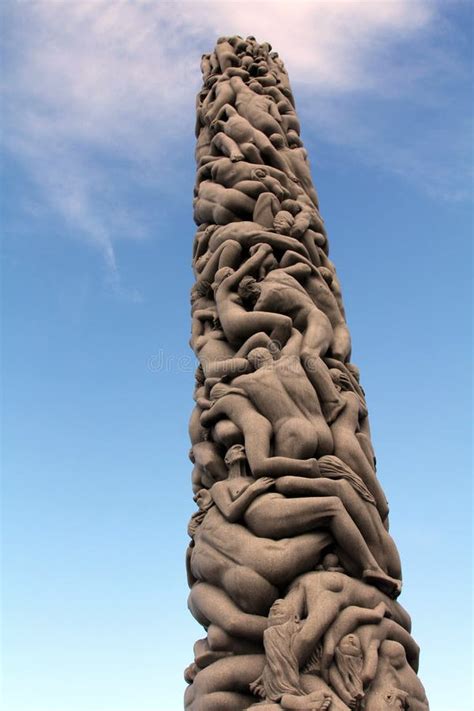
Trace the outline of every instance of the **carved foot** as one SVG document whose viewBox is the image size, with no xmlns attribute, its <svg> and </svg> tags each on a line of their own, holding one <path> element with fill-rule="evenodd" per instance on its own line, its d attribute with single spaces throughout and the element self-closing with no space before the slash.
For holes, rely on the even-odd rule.
<svg viewBox="0 0 474 711">
<path fill-rule="evenodd" d="M 402 587 L 401 581 L 390 577 L 380 570 L 365 569 L 362 574 L 362 578 L 365 582 L 373 585 L 377 587 L 391 598 L 395 599 L 400 595 Z"/>
</svg>

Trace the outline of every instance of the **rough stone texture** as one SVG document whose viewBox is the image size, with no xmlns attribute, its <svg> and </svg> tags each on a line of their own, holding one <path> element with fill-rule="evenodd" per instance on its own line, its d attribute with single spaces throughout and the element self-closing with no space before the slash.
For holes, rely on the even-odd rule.
<svg viewBox="0 0 474 711">
<path fill-rule="evenodd" d="M 190 429 L 193 491 L 198 509 L 189 523 L 190 544 L 187 553 L 190 610 L 208 633 L 194 645 L 194 660 L 186 670 L 185 708 L 189 711 L 304 709 L 332 711 L 402 709 L 425 711 L 429 706 L 417 674 L 418 648 L 410 633 L 410 617 L 396 600 L 402 587 L 398 551 L 388 531 L 388 505 L 377 477 L 365 399 L 357 367 L 350 362 L 351 343 L 336 271 L 328 256 L 328 245 L 286 70 L 277 54 L 253 38 L 220 38 L 212 54 L 202 56 L 203 87 L 197 98 L 197 175 L 193 212 L 198 227 L 194 242 L 193 264 L 196 282 L 192 290 L 192 346 L 199 360 Z"/>
</svg>

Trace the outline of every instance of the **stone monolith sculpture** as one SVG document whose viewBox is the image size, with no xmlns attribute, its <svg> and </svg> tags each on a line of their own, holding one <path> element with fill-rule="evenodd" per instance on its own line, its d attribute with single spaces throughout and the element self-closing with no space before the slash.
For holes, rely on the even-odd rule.
<svg viewBox="0 0 474 711">
<path fill-rule="evenodd" d="M 401 590 L 401 569 L 397 548 L 388 531 L 388 505 L 376 473 L 365 398 L 357 366 L 350 362 L 351 346 L 337 274 L 329 257 L 328 241 L 300 132 L 293 95 L 283 63 L 268 43 L 236 36 L 219 38 L 213 52 L 202 57 L 203 86 L 197 98 L 197 175 L 194 196 L 194 217 L 197 227 L 193 250 L 192 329 L 191 345 L 199 361 L 190 426 L 193 493 L 197 508 L 189 524 L 190 544 L 187 553 L 190 610 L 207 632 L 194 646 L 194 660 L 186 670 L 186 711 L 237 711 L 256 707 L 261 711 L 300 709 L 341 711 L 428 710 L 428 703 L 417 673 L 419 649 L 410 634 L 410 617 L 397 600 Z"/>
</svg>

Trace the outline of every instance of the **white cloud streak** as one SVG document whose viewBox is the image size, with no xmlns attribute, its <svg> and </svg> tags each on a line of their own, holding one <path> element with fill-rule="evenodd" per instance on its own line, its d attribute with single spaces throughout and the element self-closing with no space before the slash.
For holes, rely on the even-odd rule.
<svg viewBox="0 0 474 711">
<path fill-rule="evenodd" d="M 318 93 L 325 99 L 318 106 L 316 125 L 322 139 L 351 144 L 359 148 L 373 144 L 373 134 L 367 125 L 357 136 L 351 116 L 337 108 L 337 102 L 351 96 L 394 97 L 419 91 L 419 81 L 449 65 L 449 58 L 433 49 L 428 57 L 414 55 L 410 71 L 401 70 L 392 53 L 397 46 L 409 47 L 426 40 L 439 18 L 435 3 L 424 0 L 392 0 L 372 2 L 353 0 L 298 2 L 128 2 L 124 0 L 84 0 L 77 2 L 12 2 L 3 7 L 7 20 L 6 45 L 3 52 L 7 80 L 4 103 L 6 146 L 36 185 L 42 201 L 76 233 L 99 247 L 114 282 L 119 280 L 114 245 L 119 238 L 140 238 L 146 233 L 135 210 L 114 191 L 114 165 L 120 160 L 130 168 L 130 178 L 138 187 L 141 181 L 155 187 L 158 195 L 166 192 L 172 165 L 173 150 L 179 150 L 180 138 L 190 129 L 195 93 L 200 81 L 198 62 L 201 52 L 209 51 L 220 34 L 253 34 L 262 40 L 269 39 L 284 59 L 292 79 L 307 106 Z M 394 158 L 393 170 L 412 174 L 415 157 L 402 149 Z M 381 157 L 372 152 L 375 163 Z"/>
</svg>

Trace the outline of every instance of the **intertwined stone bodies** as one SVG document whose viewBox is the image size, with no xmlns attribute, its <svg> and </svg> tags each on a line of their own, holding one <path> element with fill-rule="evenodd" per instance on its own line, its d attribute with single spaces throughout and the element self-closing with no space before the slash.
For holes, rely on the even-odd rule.
<svg viewBox="0 0 474 711">
<path fill-rule="evenodd" d="M 257 705 L 260 710 L 293 709 L 345 711 L 395 709 L 428 710 L 426 696 L 417 675 L 418 648 L 410 634 L 410 618 L 396 600 L 402 587 L 399 555 L 388 530 L 388 505 L 376 474 L 366 403 L 357 367 L 350 362 L 351 345 L 338 278 L 329 256 L 328 245 L 286 70 L 268 43 L 259 44 L 254 38 L 220 38 L 213 53 L 202 56 L 203 87 L 197 98 L 197 175 L 193 212 L 198 227 L 193 248 L 192 346 L 199 360 L 190 429 L 193 490 L 198 509 L 189 523 L 190 544 L 187 554 L 190 610 L 208 634 L 194 645 L 194 661 L 186 670 L 185 708 L 189 711 L 236 711 Z"/>
</svg>

